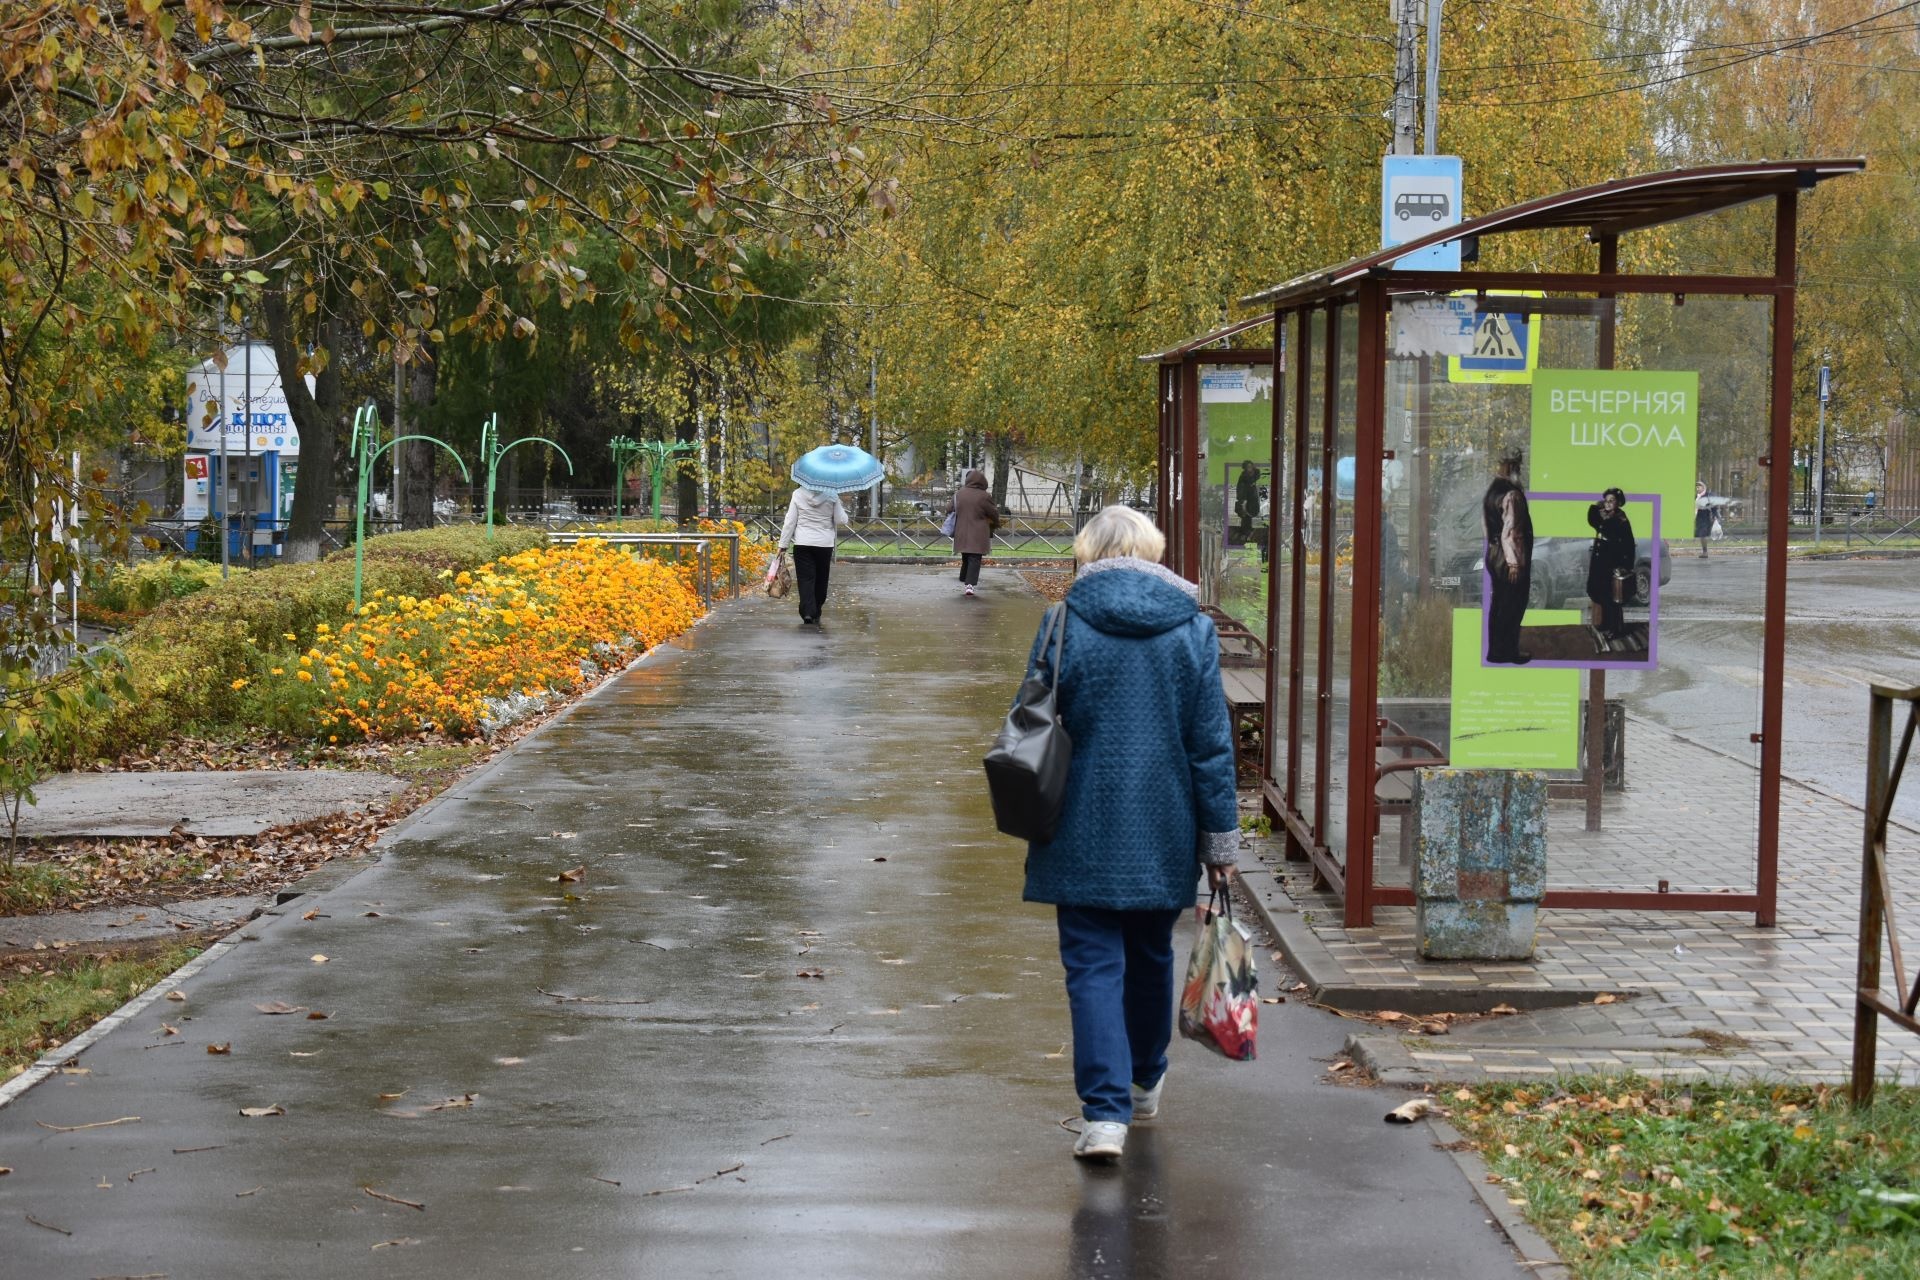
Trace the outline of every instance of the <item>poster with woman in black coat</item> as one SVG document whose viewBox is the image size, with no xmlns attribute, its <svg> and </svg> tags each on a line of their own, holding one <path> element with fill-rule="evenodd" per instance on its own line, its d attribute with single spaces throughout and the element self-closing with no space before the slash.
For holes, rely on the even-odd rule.
<svg viewBox="0 0 1920 1280">
<path fill-rule="evenodd" d="M 1632 592 L 1637 546 L 1631 522 L 1625 510 L 1626 496 L 1622 488 L 1606 488 L 1599 500 L 1589 505 L 1586 522 L 1594 531 L 1586 582 L 1588 598 L 1600 607 L 1599 630 L 1603 639 L 1616 642 L 1625 636 L 1624 602 Z"/>
</svg>

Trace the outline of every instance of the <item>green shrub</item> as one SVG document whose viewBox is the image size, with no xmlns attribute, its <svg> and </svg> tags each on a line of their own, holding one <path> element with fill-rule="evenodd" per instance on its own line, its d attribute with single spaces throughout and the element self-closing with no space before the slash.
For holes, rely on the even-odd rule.
<svg viewBox="0 0 1920 1280">
<path fill-rule="evenodd" d="M 115 565 L 88 587 L 87 598 L 100 608 L 123 614 L 135 614 L 149 611 L 163 603 L 199 592 L 220 581 L 220 566 L 204 561 L 166 557 L 146 560 L 130 566 Z"/>
<path fill-rule="evenodd" d="M 281 565 L 235 573 L 225 582 L 161 605 L 121 637 L 135 695 L 90 718 L 77 737 L 74 759 L 85 760 L 156 747 L 181 734 L 229 738 L 249 731 L 243 691 L 274 657 L 311 646 L 317 624 L 340 625 L 352 612 L 354 562 L 351 548 L 311 565 Z M 365 544 L 364 594 L 382 590 L 394 595 L 432 596 L 443 590 L 442 573 L 457 573 L 544 543 L 543 531 L 502 527 L 489 543 L 483 529 L 470 526 L 383 535 Z"/>
</svg>

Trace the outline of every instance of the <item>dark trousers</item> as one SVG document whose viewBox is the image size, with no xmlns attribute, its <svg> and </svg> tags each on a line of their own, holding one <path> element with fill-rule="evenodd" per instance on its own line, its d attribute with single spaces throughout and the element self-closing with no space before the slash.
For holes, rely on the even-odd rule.
<svg viewBox="0 0 1920 1280">
<path fill-rule="evenodd" d="M 828 593 L 830 572 L 834 551 L 832 547 L 807 546 L 796 543 L 792 548 L 793 553 L 799 612 L 802 620 L 808 622 L 817 621 Z"/>
<path fill-rule="evenodd" d="M 1600 631 L 1610 637 L 1618 636 L 1624 628 L 1624 607 L 1622 603 L 1609 598 L 1594 600 L 1600 611 Z"/>
<path fill-rule="evenodd" d="M 1530 591 L 1530 568 L 1523 568 L 1517 582 L 1509 582 L 1504 574 L 1488 568 L 1491 584 L 1491 605 L 1488 622 L 1487 661 L 1511 663 L 1519 654 L 1521 625 Z"/>
<path fill-rule="evenodd" d="M 1174 957 L 1172 934 L 1181 910 L 1113 910 L 1059 905 L 1056 919 L 1071 1015 L 1075 1084 L 1085 1120 L 1130 1123 L 1132 1116 L 1131 1083 L 1151 1089 L 1165 1073 L 1173 1025 Z"/>
<path fill-rule="evenodd" d="M 974 553 L 961 553 L 961 564 L 959 574 L 959 580 L 965 585 L 977 585 L 979 578 L 983 555 Z"/>
</svg>

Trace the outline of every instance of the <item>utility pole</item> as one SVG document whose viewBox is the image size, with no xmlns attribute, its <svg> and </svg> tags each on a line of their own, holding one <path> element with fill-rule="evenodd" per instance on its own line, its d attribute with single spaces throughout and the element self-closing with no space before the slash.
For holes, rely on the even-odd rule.
<svg viewBox="0 0 1920 1280">
<path fill-rule="evenodd" d="M 1443 0 L 1427 0 L 1426 41 L 1426 68 L 1427 72 L 1424 143 L 1424 154 L 1438 154 L 1437 138 L 1440 62 L 1439 54 Z"/>
<path fill-rule="evenodd" d="M 228 350 L 226 344 L 229 301 L 224 296 L 217 332 L 221 347 L 220 441 L 219 445 L 220 475 L 218 489 L 220 515 L 218 525 L 220 543 L 222 580 L 226 580 L 230 573 L 230 505 L 228 501 L 231 482 L 228 442 L 232 420 L 228 383 Z"/>
<path fill-rule="evenodd" d="M 1396 49 L 1395 86 L 1392 110 L 1393 133 L 1391 155 L 1411 155 L 1416 153 L 1418 142 L 1418 86 L 1417 57 L 1418 47 L 1416 27 L 1419 0 L 1393 0 L 1396 27 L 1395 40 Z"/>
</svg>

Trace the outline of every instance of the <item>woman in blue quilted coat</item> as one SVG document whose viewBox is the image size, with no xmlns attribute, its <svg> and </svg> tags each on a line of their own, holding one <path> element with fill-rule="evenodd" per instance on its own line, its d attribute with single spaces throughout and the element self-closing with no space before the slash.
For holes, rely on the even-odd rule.
<svg viewBox="0 0 1920 1280">
<path fill-rule="evenodd" d="M 1201 867 L 1214 887 L 1230 878 L 1240 843 L 1231 730 L 1220 679 L 1216 628 L 1197 606 L 1195 587 L 1158 563 L 1166 541 L 1148 518 L 1128 507 L 1109 506 L 1088 522 L 1074 543 L 1078 575 L 1068 595 L 1057 704 L 1074 747 L 1064 810 L 1053 839 L 1029 844 L 1024 899 L 1055 906 L 1072 1023 L 1075 1082 L 1085 1121 L 1073 1152 L 1082 1159 L 1119 1157 L 1130 1125 L 1157 1118 L 1173 1026 L 1175 972 L 1172 934 L 1181 913 L 1194 904 Z M 1039 638 L 1028 668 L 1038 663 Z"/>
</svg>

